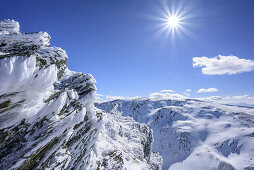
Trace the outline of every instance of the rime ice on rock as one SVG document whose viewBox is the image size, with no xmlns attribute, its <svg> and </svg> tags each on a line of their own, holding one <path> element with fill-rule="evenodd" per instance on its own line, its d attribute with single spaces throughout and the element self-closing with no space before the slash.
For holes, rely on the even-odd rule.
<svg viewBox="0 0 254 170">
<path fill-rule="evenodd" d="M 20 31 L 19 27 L 20 29 L 19 23 L 13 20 L 3 20 L 1 21 L 0 22 L 0 35 L 7 34 L 16 34 L 20 32 Z"/>
<path fill-rule="evenodd" d="M 110 167 L 118 167 L 122 169 L 131 163 L 140 167 L 140 169 L 160 169 L 162 161 L 160 156 L 151 153 L 152 139 L 148 132 L 151 131 L 146 125 L 142 125 L 134 121 L 127 123 L 123 117 L 118 117 L 119 122 L 112 120 L 115 117 L 109 116 L 106 120 L 107 114 L 95 108 L 94 103 L 96 87 L 94 86 L 95 80 L 90 74 L 79 73 L 68 70 L 66 63 L 68 58 L 66 52 L 60 48 L 56 47 L 50 47 L 50 37 L 47 33 L 43 32 L 24 34 L 19 32 L 19 23 L 12 20 L 0 21 L 0 169 L 83 169 L 110 169 Z M 132 141 L 133 146 L 130 146 L 130 153 L 126 153 L 126 150 L 119 144 L 127 139 Z M 119 135 L 120 131 L 117 127 L 126 127 L 124 126 L 133 127 L 136 133 L 132 132 L 132 129 L 124 129 L 125 134 Z M 110 143 L 110 141 L 114 141 L 111 148 L 101 148 L 99 144 Z M 139 135 L 139 140 L 129 138 L 126 134 L 132 136 Z M 110 135 L 111 130 L 116 133 L 117 139 Z M 111 122 L 110 129 L 106 127 L 108 122 Z M 104 159 L 105 154 L 109 159 Z M 134 154 L 136 150 L 141 152 Z"/>
<path fill-rule="evenodd" d="M 50 36 L 45 32 L 37 32 L 39 33 L 23 34 L 9 34 L 1 35 L 0 44 L 0 49 L 2 52 L 11 54 L 16 55 L 23 55 L 27 53 L 30 54 L 35 50 L 36 50 L 42 47 L 49 47 L 50 45 Z"/>
</svg>

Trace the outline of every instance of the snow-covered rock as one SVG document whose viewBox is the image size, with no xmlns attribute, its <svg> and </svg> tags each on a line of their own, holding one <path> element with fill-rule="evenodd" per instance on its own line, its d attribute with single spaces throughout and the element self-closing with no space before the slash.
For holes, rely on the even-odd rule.
<svg viewBox="0 0 254 170">
<path fill-rule="evenodd" d="M 20 32 L 20 28 L 19 23 L 14 21 L 15 20 L 0 20 L 0 35 L 7 34 L 18 34 Z"/>
<path fill-rule="evenodd" d="M 119 114 L 115 112 L 110 112 L 107 114 L 101 111 L 103 116 L 103 122 L 102 129 L 98 136 L 98 140 L 96 141 L 94 149 L 91 155 L 91 164 L 90 169 L 120 169 L 141 170 L 145 170 L 152 169 L 156 170 L 161 169 L 162 162 L 162 158 L 159 154 L 155 152 L 151 152 L 152 148 L 153 140 L 153 136 L 152 131 L 147 125 L 136 122 L 132 118 L 128 117 L 124 117 Z"/>
<path fill-rule="evenodd" d="M 147 124 L 153 130 L 154 138 L 154 142 L 152 151 L 158 152 L 163 158 L 163 169 L 178 170 L 188 169 L 189 170 L 206 169 L 215 170 L 247 170 L 254 169 L 254 107 L 234 106 L 218 104 L 210 102 L 191 99 L 181 100 L 161 100 L 140 98 L 142 99 L 122 100 L 118 100 L 95 104 L 97 107 L 108 112 L 114 111 L 119 113 L 124 116 L 129 116 L 139 122 Z"/>
<path fill-rule="evenodd" d="M 60 48 L 56 47 L 50 47 L 50 36 L 43 32 L 27 34 L 20 33 L 18 22 L 11 20 L 0 21 L 0 169 L 110 169 L 114 167 L 119 167 L 119 169 L 133 169 L 130 165 L 139 167 L 139 169 L 160 169 L 162 160 L 159 154 L 151 152 L 153 139 L 151 130 L 148 126 L 136 122 L 130 118 L 125 118 L 121 116 L 103 112 L 94 107 L 95 94 L 96 88 L 94 84 L 95 80 L 92 75 L 80 73 L 68 70 L 66 63 L 68 58 L 66 52 Z"/>
<path fill-rule="evenodd" d="M 36 51 L 33 51 L 42 47 L 49 47 L 50 43 L 50 36 L 45 32 L 36 32 L 38 33 L 20 34 L 7 34 L 1 35 L 0 44 L 0 50 L 3 52 L 15 55 L 29 55 Z"/>
</svg>

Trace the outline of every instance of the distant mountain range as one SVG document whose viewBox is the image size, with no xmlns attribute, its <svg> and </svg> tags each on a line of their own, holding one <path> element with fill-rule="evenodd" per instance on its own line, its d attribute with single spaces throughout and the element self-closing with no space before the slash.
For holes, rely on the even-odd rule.
<svg viewBox="0 0 254 170">
<path fill-rule="evenodd" d="M 163 159 L 163 169 L 178 170 L 189 169 L 187 170 L 209 169 L 234 170 L 232 169 L 247 170 L 254 169 L 254 108 L 252 107 L 225 105 L 206 101 L 189 99 L 183 100 L 164 100 L 148 99 L 140 98 L 142 99 L 122 100 L 118 100 L 95 104 L 97 107 L 109 113 L 131 117 L 138 122 L 147 124 L 153 131 L 154 136 L 153 151 L 160 153 Z"/>
</svg>

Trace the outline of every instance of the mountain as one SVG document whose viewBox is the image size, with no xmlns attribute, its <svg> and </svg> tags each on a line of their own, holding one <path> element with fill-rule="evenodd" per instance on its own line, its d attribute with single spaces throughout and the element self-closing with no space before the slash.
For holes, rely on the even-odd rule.
<svg viewBox="0 0 254 170">
<path fill-rule="evenodd" d="M 162 159 L 158 153 L 152 152 L 153 136 L 152 130 L 146 125 L 135 121 L 132 118 L 108 113 L 94 107 L 95 93 L 96 93 L 95 80 L 92 75 L 71 71 L 67 67 L 66 63 L 68 58 L 66 52 L 60 48 L 56 47 L 50 47 L 50 37 L 46 32 L 24 33 L 20 33 L 19 23 L 13 20 L 4 20 L 0 22 L 0 169 L 72 169 L 154 169 L 161 169 Z"/>
<path fill-rule="evenodd" d="M 96 104 L 97 107 L 109 113 L 131 117 L 138 122 L 147 124 L 153 130 L 154 140 L 152 151 L 157 152 L 162 155 L 163 161 L 162 169 L 177 170 L 228 170 L 254 170 L 254 107 L 222 105 L 211 102 L 191 99 L 181 100 L 166 100 L 139 98 L 141 99 L 117 100 Z"/>
</svg>

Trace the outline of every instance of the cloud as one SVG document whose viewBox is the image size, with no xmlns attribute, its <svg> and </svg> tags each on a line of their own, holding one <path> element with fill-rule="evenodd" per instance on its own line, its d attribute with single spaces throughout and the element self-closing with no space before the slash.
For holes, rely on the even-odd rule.
<svg viewBox="0 0 254 170">
<path fill-rule="evenodd" d="M 187 97 L 181 94 L 173 93 L 166 93 L 154 92 L 156 93 L 152 93 L 148 96 L 151 98 L 158 99 L 186 99 L 190 97 Z"/>
<path fill-rule="evenodd" d="M 101 103 L 106 101 L 107 100 L 103 99 L 103 95 L 101 94 L 96 93 L 95 100 L 96 103 Z"/>
<path fill-rule="evenodd" d="M 198 90 L 197 93 L 203 93 L 212 92 L 216 92 L 219 90 L 215 88 L 210 88 L 206 89 L 202 88 Z"/>
<path fill-rule="evenodd" d="M 241 105 L 254 106 L 254 96 L 244 95 L 240 95 L 242 96 L 233 96 L 229 97 L 215 96 L 206 97 L 198 98 L 193 98 L 196 99 L 224 104 L 232 104 Z M 183 94 L 171 93 L 166 93 L 154 92 L 156 93 L 151 93 L 149 96 L 149 98 L 156 99 L 179 99 L 177 100 L 186 99 L 190 99 L 189 94 L 185 92 Z M 134 97 L 113 96 L 107 96 L 99 94 L 96 94 L 96 101 L 97 103 L 106 102 L 108 101 L 120 99 L 125 100 L 130 100 L 134 99 L 143 98 L 138 96 Z"/>
<path fill-rule="evenodd" d="M 240 96 L 236 96 L 228 97 L 223 98 L 222 102 L 226 103 L 237 104 L 243 104 L 254 105 L 254 96 L 244 95 Z"/>
<path fill-rule="evenodd" d="M 244 95 L 240 96 L 236 96 L 226 97 L 217 96 L 213 96 L 202 98 L 198 98 L 198 99 L 207 101 L 211 101 L 225 104 L 239 104 L 252 105 L 253 107 L 254 103 L 254 96 Z"/>
<path fill-rule="evenodd" d="M 125 99 L 125 97 L 119 96 L 106 96 L 105 98 L 108 100 L 114 100 L 121 99 Z"/>
<path fill-rule="evenodd" d="M 118 100 L 116 99 L 125 100 L 130 100 L 134 99 L 143 98 L 139 96 L 130 97 L 116 96 L 106 96 L 105 98 L 108 100 Z"/>
<path fill-rule="evenodd" d="M 176 91 L 171 90 L 162 90 L 159 92 L 166 93 L 172 93 Z"/>
<path fill-rule="evenodd" d="M 96 94 L 96 101 L 94 102 L 99 103 L 115 100 L 119 100 L 117 99 L 124 100 L 128 100 L 141 98 L 140 96 L 130 97 L 117 96 L 113 96 L 98 94 Z"/>
<path fill-rule="evenodd" d="M 182 93 L 186 96 L 190 96 L 190 94 L 186 92 L 184 92 Z"/>
<path fill-rule="evenodd" d="M 95 102 L 98 103 L 107 102 L 108 101 L 120 99 L 127 99 L 121 96 L 107 96 L 100 94 L 96 94 L 96 97 Z"/>
<path fill-rule="evenodd" d="M 228 75 L 235 74 L 245 72 L 249 72 L 253 70 L 254 68 L 254 61 L 252 60 L 245 59 L 241 59 L 236 56 L 224 56 L 220 55 L 212 58 L 205 57 L 194 57 L 193 60 L 193 67 L 202 67 L 202 72 L 203 74 L 212 75 L 217 75 L 230 74 Z"/>
<path fill-rule="evenodd" d="M 187 89 L 184 91 L 188 92 L 193 91 L 191 89 Z"/>
</svg>

